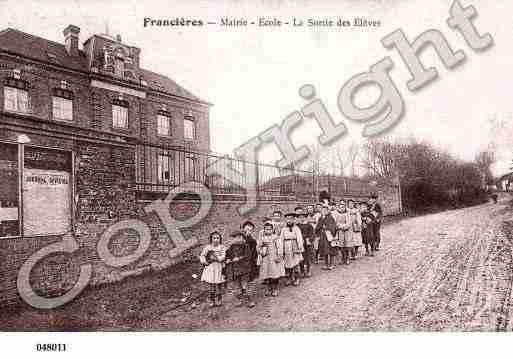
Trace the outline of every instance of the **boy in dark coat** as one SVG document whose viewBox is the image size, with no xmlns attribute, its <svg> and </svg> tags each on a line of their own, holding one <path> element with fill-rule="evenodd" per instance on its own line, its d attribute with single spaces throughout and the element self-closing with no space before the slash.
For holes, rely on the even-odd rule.
<svg viewBox="0 0 513 359">
<path fill-rule="evenodd" d="M 300 229 L 304 242 L 304 246 L 303 259 L 300 264 L 300 268 L 301 272 L 304 277 L 311 277 L 311 261 L 314 250 L 313 244 L 315 235 L 314 234 L 314 228 L 311 223 L 309 223 L 308 213 L 301 213 L 298 219 L 299 221 L 298 226 Z"/>
<path fill-rule="evenodd" d="M 360 203 L 362 223 L 361 234 L 362 232 L 362 241 L 365 246 L 366 250 L 366 256 L 374 256 L 375 243 L 374 230 L 374 224 L 375 218 L 373 214 L 368 210 L 368 204 L 364 202 Z"/>
<path fill-rule="evenodd" d="M 255 303 L 252 299 L 250 287 L 258 275 L 257 256 L 257 243 L 252 234 L 255 227 L 251 221 L 247 221 L 242 224 L 242 231 L 236 231 L 231 235 L 235 240 L 230 246 L 226 253 L 227 263 L 229 263 L 229 272 L 232 278 L 238 285 L 241 291 L 239 295 L 240 301 L 239 305 L 243 305 L 245 300 L 250 308 L 255 307 Z"/>
<path fill-rule="evenodd" d="M 334 238 L 336 234 L 336 225 L 335 221 L 331 215 L 329 207 L 327 205 L 323 205 L 321 212 L 321 215 L 317 223 L 315 230 L 315 235 L 319 237 L 319 255 L 325 259 L 325 266 L 323 269 L 327 270 L 331 270 L 334 268 L 333 263 L 333 259 L 337 254 L 336 247 L 331 246 L 331 242 Z"/>
</svg>

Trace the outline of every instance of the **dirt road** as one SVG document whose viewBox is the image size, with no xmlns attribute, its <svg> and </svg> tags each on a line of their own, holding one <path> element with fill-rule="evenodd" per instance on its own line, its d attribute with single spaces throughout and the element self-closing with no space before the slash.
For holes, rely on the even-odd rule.
<svg viewBox="0 0 513 359">
<path fill-rule="evenodd" d="M 235 307 L 233 298 L 226 298 L 225 305 L 219 309 L 211 309 L 204 303 L 193 309 L 189 307 L 164 313 L 155 318 L 141 321 L 136 329 L 155 330 L 341 330 L 484 330 L 511 330 L 510 318 L 513 272 L 512 250 L 513 212 L 506 208 L 507 197 L 497 204 L 487 204 L 404 220 L 385 226 L 382 230 L 382 249 L 375 258 L 361 257 L 348 266 L 338 266 L 334 271 L 324 272 L 316 265 L 314 277 L 302 281 L 300 287 L 282 288 L 278 298 L 259 297 L 256 308 Z"/>
</svg>

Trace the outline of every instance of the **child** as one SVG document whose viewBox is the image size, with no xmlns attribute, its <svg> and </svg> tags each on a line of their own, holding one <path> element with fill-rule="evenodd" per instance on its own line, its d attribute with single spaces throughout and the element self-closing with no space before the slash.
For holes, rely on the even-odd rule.
<svg viewBox="0 0 513 359">
<path fill-rule="evenodd" d="M 232 279 L 237 283 L 240 290 L 239 299 L 240 299 L 239 306 L 244 305 L 244 301 L 247 301 L 247 305 L 250 309 L 255 306 L 255 302 L 252 300 L 250 288 L 248 288 L 258 275 L 257 258 L 257 243 L 252 234 L 255 227 L 251 221 L 245 221 L 242 225 L 243 232 L 237 231 L 231 234 L 231 237 L 235 239 L 231 244 L 226 253 L 227 261 L 231 270 Z"/>
<path fill-rule="evenodd" d="M 306 213 L 308 217 L 313 216 L 314 212 L 314 206 L 310 204 L 311 205 L 307 205 L 306 209 Z"/>
<path fill-rule="evenodd" d="M 304 242 L 304 246 L 303 259 L 300 263 L 300 269 L 303 277 L 311 277 L 311 262 L 313 251 L 314 231 L 314 227 L 309 222 L 307 213 L 301 213 L 298 219 L 299 221 L 298 226 L 301 232 Z"/>
<path fill-rule="evenodd" d="M 352 237 L 350 232 L 349 234 L 350 225 L 350 221 L 345 202 L 341 200 L 336 211 L 333 212 L 333 217 L 337 226 L 337 230 L 338 246 L 341 252 L 341 264 L 349 265 L 350 251 L 352 247 Z"/>
<path fill-rule="evenodd" d="M 369 211 L 373 214 L 374 218 L 373 224 L 374 238 L 374 250 L 379 251 L 381 237 L 380 233 L 380 229 L 383 216 L 383 212 L 382 208 L 378 202 L 377 203 L 378 196 L 376 193 L 372 193 L 369 200 Z"/>
<path fill-rule="evenodd" d="M 359 248 L 362 244 L 362 234 L 361 236 L 362 219 L 359 210 L 355 208 L 355 204 L 354 200 L 348 199 L 348 210 L 350 222 L 350 230 L 348 234 L 352 236 L 352 243 L 353 247 L 352 248 L 351 259 L 356 259 L 358 255 Z"/>
<path fill-rule="evenodd" d="M 304 211 L 303 207 L 299 206 L 298 206 L 294 208 L 295 218 L 295 222 L 294 222 L 297 226 L 300 222 L 300 218 L 299 220 L 300 215 L 304 213 Z"/>
<path fill-rule="evenodd" d="M 318 221 L 316 226 L 315 233 L 319 238 L 319 255 L 325 258 L 325 267 L 322 269 L 329 270 L 333 270 L 332 259 L 337 253 L 336 249 L 332 247 L 330 242 L 333 240 L 336 233 L 336 224 L 333 218 L 330 213 L 329 207 L 327 205 L 323 205 L 321 213 L 321 216 Z"/>
<path fill-rule="evenodd" d="M 317 225 L 318 221 L 321 216 L 322 206 L 322 204 L 318 203 L 315 208 L 313 215 L 310 216 L 310 222 L 314 228 L 314 235 L 315 233 L 315 229 Z M 313 246 L 314 246 L 314 260 L 315 264 L 319 264 L 319 243 L 320 239 L 318 235 L 315 235 Z"/>
<path fill-rule="evenodd" d="M 272 218 L 273 230 L 275 234 L 280 235 L 281 231 L 283 227 L 284 226 L 282 217 L 283 215 L 281 211 L 279 210 L 274 210 Z"/>
<path fill-rule="evenodd" d="M 361 214 L 362 226 L 361 230 L 363 243 L 366 249 L 366 256 L 374 256 L 374 245 L 375 247 L 374 238 L 374 234 L 373 223 L 375 219 L 373 214 L 368 211 L 368 204 L 364 202 L 360 205 L 361 210 Z"/>
<path fill-rule="evenodd" d="M 257 264 L 260 266 L 260 279 L 263 281 L 267 281 L 268 289 L 268 293 L 265 295 L 271 295 L 275 297 L 278 295 L 278 287 L 279 279 L 285 275 L 285 271 L 283 259 L 283 244 L 279 236 L 274 233 L 274 227 L 272 221 L 265 221 L 263 230 L 260 232 L 257 243 L 258 260 Z"/>
<path fill-rule="evenodd" d="M 203 249 L 200 255 L 200 261 L 204 266 L 203 272 L 200 280 L 210 284 L 210 294 L 211 306 L 221 306 L 222 290 L 221 286 L 225 281 L 223 273 L 223 269 L 225 258 L 226 248 L 222 243 L 222 235 L 217 231 L 212 231 L 209 236 L 209 243 Z"/>
<path fill-rule="evenodd" d="M 288 277 L 287 285 L 291 284 L 295 286 L 299 286 L 299 280 L 296 275 L 299 264 L 303 258 L 302 253 L 304 250 L 304 244 L 300 229 L 295 224 L 295 213 L 288 213 L 285 215 L 286 225 L 281 231 L 280 238 L 283 243 L 283 252 L 285 269 Z"/>
</svg>

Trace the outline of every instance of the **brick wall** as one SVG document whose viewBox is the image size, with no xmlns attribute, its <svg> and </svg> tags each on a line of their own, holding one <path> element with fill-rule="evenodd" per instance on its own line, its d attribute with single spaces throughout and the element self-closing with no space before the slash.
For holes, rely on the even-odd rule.
<svg viewBox="0 0 513 359">
<path fill-rule="evenodd" d="M 90 263 L 94 265 L 100 261 L 96 253 L 97 233 L 90 233 L 89 228 L 106 227 L 117 220 L 134 217 L 137 213 L 134 184 L 135 178 L 134 150 L 126 150 L 128 148 L 66 139 L 50 138 L 44 135 L 29 134 L 32 146 L 56 147 L 63 150 L 73 151 L 75 155 L 75 203 L 74 222 L 80 249 L 71 255 L 59 253 L 50 255 L 36 265 L 31 274 L 31 282 L 36 292 L 42 295 L 59 295 L 70 289 L 78 278 L 80 264 Z M 40 236 L 9 239 L 0 239 L 0 302 L 18 301 L 16 282 L 19 269 L 28 258 L 42 248 L 62 240 L 62 236 Z M 8 140 L 15 136 L 14 132 L 0 130 L 0 140 Z"/>
<path fill-rule="evenodd" d="M 52 112 L 52 89 L 59 88 L 62 80 L 66 81 L 74 95 L 73 102 L 73 121 L 64 124 L 84 128 L 91 128 L 108 132 L 134 136 L 158 145 L 186 145 L 190 148 L 206 151 L 210 150 L 209 107 L 205 105 L 161 94 L 148 89 L 146 99 L 127 94 L 122 94 L 124 100 L 129 103 L 129 129 L 120 129 L 112 126 L 112 100 L 118 98 L 120 94 L 116 91 L 103 88 L 90 87 L 90 77 L 83 73 L 66 71 L 19 58 L 14 59 L 9 56 L 0 55 L 0 80 L 1 84 L 7 76 L 11 76 L 9 70 L 20 69 L 22 79 L 28 82 L 30 86 L 28 92 L 31 108 L 31 114 L 39 118 L 62 124 L 63 121 L 54 120 Z M 172 135 L 168 137 L 157 136 L 157 113 L 164 104 L 171 115 L 171 123 Z M 183 115 L 190 112 L 195 121 L 197 137 L 192 141 L 184 141 Z M 0 108 L 3 109 L 4 99 L 3 88 L 0 92 Z"/>
</svg>

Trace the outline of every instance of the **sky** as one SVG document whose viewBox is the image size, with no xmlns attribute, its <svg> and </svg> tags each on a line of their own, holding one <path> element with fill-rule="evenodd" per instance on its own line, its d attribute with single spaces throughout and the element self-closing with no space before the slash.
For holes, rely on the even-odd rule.
<svg viewBox="0 0 513 359">
<path fill-rule="evenodd" d="M 331 0 L 190 1 L 183 0 L 165 1 L 115 0 L 107 2 L 90 0 L 44 1 L 0 0 L 1 28 L 11 27 L 58 42 L 64 42 L 62 31 L 69 23 L 79 26 L 81 44 L 94 33 L 120 34 L 124 43 L 141 48 L 141 67 L 168 75 L 189 90 L 213 104 L 210 114 L 212 151 L 229 153 L 272 125 L 280 124 L 285 117 L 306 103 L 297 93 L 303 84 L 314 84 L 318 96 L 326 105 L 336 123 L 344 122 L 350 132 L 339 141 L 361 141 L 362 124 L 348 121 L 337 108 L 337 97 L 345 81 L 389 55 L 395 64 L 390 74 L 405 102 L 405 114 L 401 121 L 387 136 L 393 138 L 411 136 L 432 142 L 464 160 L 472 160 L 477 152 L 494 143 L 499 161 L 493 166 L 496 174 L 507 173 L 513 156 L 513 132 L 510 90 L 513 78 L 513 55 L 511 19 L 513 4 L 510 0 L 460 0 L 463 6 L 474 5 L 479 15 L 473 22 L 480 33 L 491 33 L 495 46 L 479 54 L 469 48 L 461 36 L 446 25 L 452 0 Z M 380 40 L 397 29 L 402 29 L 410 41 L 426 30 L 435 28 L 443 33 L 454 50 L 464 50 L 467 61 L 453 70 L 446 69 L 431 48 L 423 52 L 421 58 L 426 66 L 435 66 L 440 74 L 438 79 L 415 93 L 410 92 L 406 85 L 410 75 L 397 52 L 383 48 Z M 381 26 L 373 28 L 264 28 L 260 27 L 226 28 L 207 26 L 197 28 L 143 27 L 144 17 L 156 19 L 171 19 L 179 17 L 219 22 L 221 18 L 245 18 L 257 22 L 259 17 L 289 19 L 340 17 L 349 19 L 360 17 L 380 21 Z M 313 119 L 305 119 L 291 135 L 294 146 L 314 146 L 321 131 Z M 359 105 L 370 105 L 380 94 L 374 87 L 362 90 L 355 99 Z M 268 144 L 259 155 L 262 162 L 273 162 L 281 157 L 276 145 Z"/>
</svg>

